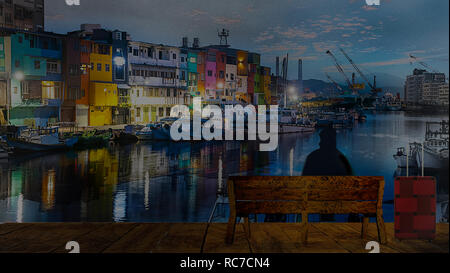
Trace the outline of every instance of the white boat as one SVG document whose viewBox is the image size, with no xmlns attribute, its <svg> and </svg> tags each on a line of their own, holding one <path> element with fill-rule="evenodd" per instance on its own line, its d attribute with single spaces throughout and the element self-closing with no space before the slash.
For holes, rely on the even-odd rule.
<svg viewBox="0 0 450 273">
<path fill-rule="evenodd" d="M 409 153 L 407 158 L 407 153 L 405 148 L 401 147 L 397 149 L 397 153 L 393 155 L 393 156 L 397 163 L 397 167 L 400 168 L 405 168 L 409 165 L 409 168 L 416 168 L 418 167 L 417 158 L 419 146 L 421 144 L 417 143 L 410 143 L 409 146 Z"/>
<path fill-rule="evenodd" d="M 143 141 L 150 140 L 153 138 L 152 127 L 151 125 L 147 125 L 147 126 L 137 132 L 136 131 L 136 136 L 139 140 Z"/>
<path fill-rule="evenodd" d="M 448 168 L 449 156 L 449 144 L 448 140 L 442 139 L 429 139 L 424 142 L 423 152 L 423 156 L 424 168 L 429 169 L 437 168 L 441 168 L 447 166 Z M 420 153 L 417 156 L 418 166 L 422 167 L 422 159 Z"/>
<path fill-rule="evenodd" d="M 429 169 L 448 167 L 449 161 L 449 121 L 444 121 L 440 122 L 427 122 L 426 125 L 425 140 L 423 144 L 423 167 Z M 422 167 L 421 155 L 417 156 L 418 165 Z"/>
</svg>

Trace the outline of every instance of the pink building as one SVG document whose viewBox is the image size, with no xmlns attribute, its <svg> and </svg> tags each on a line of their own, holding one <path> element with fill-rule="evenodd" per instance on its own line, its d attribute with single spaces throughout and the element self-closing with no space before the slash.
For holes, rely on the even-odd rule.
<svg viewBox="0 0 450 273">
<path fill-rule="evenodd" d="M 206 60 L 205 79 L 205 99 L 215 99 L 216 97 L 216 88 L 217 90 L 216 83 L 216 60 L 217 50 L 213 49 L 208 49 L 207 54 Z"/>
</svg>

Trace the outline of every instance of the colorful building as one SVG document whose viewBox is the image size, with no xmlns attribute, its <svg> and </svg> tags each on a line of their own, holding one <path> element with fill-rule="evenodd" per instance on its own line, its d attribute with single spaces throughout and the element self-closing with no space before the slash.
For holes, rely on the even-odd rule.
<svg viewBox="0 0 450 273">
<path fill-rule="evenodd" d="M 0 86 L 2 93 L 6 93 L 6 97 L 0 98 L 3 108 L 7 107 L 6 113 L 10 123 L 16 125 L 25 125 L 33 127 L 42 127 L 46 126 L 50 123 L 58 122 L 60 117 L 61 98 L 63 86 L 63 80 L 61 71 L 62 67 L 62 58 L 63 36 L 54 33 L 42 32 L 37 33 L 25 31 L 3 30 L 1 34 L 0 47 Z"/>
<path fill-rule="evenodd" d="M 178 47 L 131 41 L 129 45 L 128 53 L 129 57 L 129 84 L 131 87 L 131 123 L 144 124 L 157 121 L 162 118 L 170 116 L 170 111 L 172 106 L 180 104 L 190 104 L 189 95 L 183 88 L 179 88 L 180 60 L 181 51 Z"/>
<path fill-rule="evenodd" d="M 95 25 L 83 24 L 80 31 L 71 32 L 67 34 L 65 50 L 65 73 L 67 81 L 67 85 L 65 90 L 63 106 L 63 121 L 74 121 L 77 125 L 82 127 L 91 126 L 101 126 L 114 124 L 113 119 L 114 114 L 116 123 L 125 120 L 119 109 L 127 107 L 127 105 L 123 105 L 119 108 L 119 95 L 117 82 L 121 83 L 123 90 L 127 88 L 126 84 L 127 79 L 125 66 L 126 59 L 120 59 L 124 49 L 120 42 L 116 44 L 114 52 L 115 64 L 113 67 L 113 32 L 117 38 L 124 37 L 126 42 L 126 34 L 118 31 L 112 32 L 107 30 L 102 29 L 100 25 Z"/>
<path fill-rule="evenodd" d="M 238 50 L 237 53 L 237 73 L 238 77 L 237 82 L 237 86 L 236 99 L 250 103 L 252 102 L 253 88 L 251 91 L 251 95 L 248 85 L 248 77 L 249 73 L 248 68 L 248 51 Z"/>
<path fill-rule="evenodd" d="M 216 99 L 224 100 L 225 98 L 225 85 L 226 79 L 225 75 L 226 73 L 226 59 L 227 57 L 224 51 L 216 51 Z"/>
<path fill-rule="evenodd" d="M 206 63 L 207 51 L 205 50 L 199 50 L 197 53 L 197 71 L 198 75 L 197 84 L 197 91 L 195 95 L 199 95 L 204 98 L 206 94 L 205 95 L 206 79 Z"/>
<path fill-rule="evenodd" d="M 197 71 L 198 65 L 198 54 L 197 50 L 191 49 L 188 50 L 187 58 L 187 62 L 188 82 L 188 91 L 191 96 L 195 96 L 197 92 L 198 78 L 198 69 Z"/>
<path fill-rule="evenodd" d="M 248 56 L 249 71 L 248 82 L 248 86 L 249 94 L 251 95 L 253 104 L 264 104 L 264 97 L 263 92 L 261 86 L 260 73 L 261 75 L 260 68 L 260 54 L 254 53 L 249 53 Z"/>
<path fill-rule="evenodd" d="M 260 75 L 261 81 L 262 92 L 264 95 L 264 104 L 269 105 L 271 104 L 271 71 L 270 67 L 261 66 L 261 77 Z"/>
<path fill-rule="evenodd" d="M 217 55 L 218 50 L 212 49 L 207 49 L 205 68 L 206 73 L 205 78 L 205 94 L 204 98 L 207 99 L 216 99 L 216 91 L 217 87 L 216 85 L 217 65 L 216 63 L 217 59 L 216 55 Z"/>
</svg>

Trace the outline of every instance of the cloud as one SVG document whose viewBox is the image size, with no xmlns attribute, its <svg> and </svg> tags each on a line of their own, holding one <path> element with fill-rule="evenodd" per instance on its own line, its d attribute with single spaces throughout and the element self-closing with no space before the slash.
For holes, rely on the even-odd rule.
<svg viewBox="0 0 450 273">
<path fill-rule="evenodd" d="M 241 22 L 241 19 L 239 18 L 229 18 L 221 16 L 214 17 L 213 15 L 212 19 L 213 19 L 215 23 L 223 25 L 228 25 L 237 24 Z"/>
<path fill-rule="evenodd" d="M 371 6 L 365 5 L 361 7 L 363 8 L 362 9 L 366 11 L 369 11 L 375 10 L 379 9 L 375 6 Z"/>
</svg>

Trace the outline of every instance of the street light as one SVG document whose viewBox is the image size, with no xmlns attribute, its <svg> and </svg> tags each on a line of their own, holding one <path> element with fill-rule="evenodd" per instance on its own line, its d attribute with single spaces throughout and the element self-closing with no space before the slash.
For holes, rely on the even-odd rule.
<svg viewBox="0 0 450 273">
<path fill-rule="evenodd" d="M 25 76 L 23 72 L 21 71 L 16 71 L 14 74 L 14 78 L 18 81 L 23 81 L 25 78 Z"/>
<path fill-rule="evenodd" d="M 113 60 L 115 65 L 117 66 L 121 66 L 125 65 L 125 58 L 120 56 L 115 56 Z"/>
</svg>

